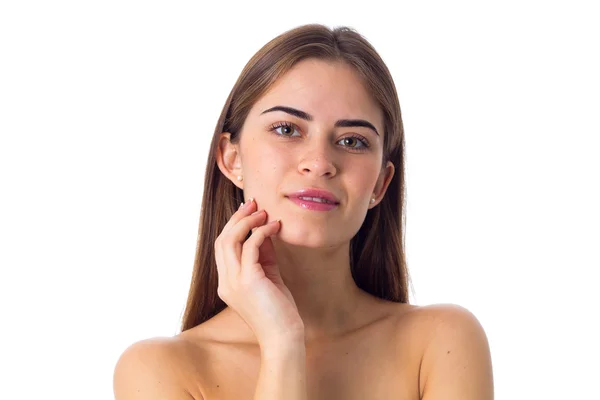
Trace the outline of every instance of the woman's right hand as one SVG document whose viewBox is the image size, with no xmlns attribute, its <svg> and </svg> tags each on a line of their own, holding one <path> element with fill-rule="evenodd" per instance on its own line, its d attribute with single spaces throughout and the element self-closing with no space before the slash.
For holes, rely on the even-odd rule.
<svg viewBox="0 0 600 400">
<path fill-rule="evenodd" d="M 261 347 L 289 340 L 304 339 L 304 325 L 292 295 L 282 280 L 275 256 L 273 245 L 270 237 L 278 232 L 280 227 L 279 219 L 264 225 L 267 218 L 265 210 L 253 213 L 258 207 L 251 197 L 233 215 L 215 241 L 215 251 L 218 274 L 218 295 L 226 304 L 240 315 L 254 332 Z M 256 228 L 246 241 L 245 239 L 252 228 Z"/>
</svg>

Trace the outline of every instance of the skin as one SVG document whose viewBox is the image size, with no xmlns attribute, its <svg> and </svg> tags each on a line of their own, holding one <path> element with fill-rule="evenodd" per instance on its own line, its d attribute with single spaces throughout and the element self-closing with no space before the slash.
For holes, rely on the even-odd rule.
<svg viewBox="0 0 600 400">
<path fill-rule="evenodd" d="M 239 143 L 232 145 L 228 131 L 221 135 L 217 157 L 218 166 L 225 176 L 244 191 L 245 199 L 254 198 L 257 209 L 266 211 L 265 224 L 276 219 L 281 219 L 280 230 L 271 238 L 282 278 L 292 294 L 303 322 L 306 342 L 342 335 L 361 324 L 359 311 L 371 305 L 378 300 L 357 287 L 350 273 L 349 247 L 350 241 L 362 224 L 369 209 L 378 206 L 394 174 L 394 166 L 390 161 L 382 168 L 384 126 L 382 110 L 370 95 L 355 71 L 349 65 L 309 59 L 298 63 L 286 74 L 252 107 L 242 129 Z M 306 187 L 326 189 L 334 193 L 340 203 L 335 210 L 327 212 L 305 210 L 287 199 L 286 195 Z M 282 111 L 263 113 L 266 109 L 281 105 L 301 110 L 313 116 L 313 121 L 307 121 Z M 378 133 L 366 127 L 333 127 L 337 119 L 363 119 L 374 125 Z M 270 131 L 272 125 L 281 122 L 293 123 L 292 128 L 280 127 Z M 236 176 L 244 176 L 240 182 Z"/>
<path fill-rule="evenodd" d="M 286 357 L 286 364 L 263 366 L 264 360 L 253 332 L 236 311 L 228 307 L 211 319 L 172 338 L 154 338 L 137 342 L 124 351 L 115 367 L 114 390 L 116 400 L 159 399 L 253 399 L 258 386 L 263 385 L 261 395 L 271 395 L 281 388 L 289 394 L 290 386 L 280 378 L 306 373 L 307 388 L 294 392 L 310 399 L 338 399 L 393 398 L 411 400 L 493 400 L 492 358 L 486 335 L 476 316 L 462 307 L 449 304 L 418 306 L 381 300 L 359 289 L 350 276 L 348 253 L 349 241 L 361 225 L 369 208 L 378 206 L 395 171 L 391 163 L 381 168 L 383 138 L 365 128 L 333 128 L 337 119 L 366 119 L 383 135 L 382 114 L 352 69 L 344 65 L 307 60 L 298 64 L 255 104 L 244 125 L 238 146 L 231 143 L 227 131 L 222 134 L 217 157 L 219 168 L 232 182 L 242 188 L 246 199 L 253 197 L 257 200 L 250 208 L 267 210 L 263 224 L 254 225 L 253 232 L 275 219 L 282 219 L 278 230 L 270 236 L 283 280 L 293 296 L 304 325 L 305 351 L 300 357 Z M 325 188 L 335 193 L 341 203 L 335 212 L 305 211 L 285 198 L 286 194 L 304 187 Z M 308 122 L 281 112 L 261 114 L 264 110 L 277 105 L 289 106 L 313 114 L 313 121 Z M 372 144 L 368 152 L 355 152 L 343 146 L 361 146 L 353 142 L 340 142 L 354 132 L 363 136 Z M 292 132 L 279 127 L 278 134 L 288 133 L 299 138 L 278 137 L 269 131 L 270 124 L 287 120 L 297 126 Z"/>
</svg>

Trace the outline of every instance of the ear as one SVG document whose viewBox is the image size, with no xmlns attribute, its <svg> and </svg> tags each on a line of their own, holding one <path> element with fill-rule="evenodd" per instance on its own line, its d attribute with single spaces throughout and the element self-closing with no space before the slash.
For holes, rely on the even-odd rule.
<svg viewBox="0 0 600 400">
<path fill-rule="evenodd" d="M 388 161 L 385 167 L 382 169 L 376 184 L 373 194 L 371 198 L 375 198 L 375 203 L 369 203 L 369 209 L 375 207 L 381 200 L 384 196 L 395 172 L 395 168 L 392 162 Z"/>
<path fill-rule="evenodd" d="M 228 132 L 223 132 L 220 136 L 217 148 L 216 159 L 217 164 L 222 173 L 238 187 L 238 188 L 243 189 L 243 183 L 236 178 L 239 176 L 243 176 L 241 158 L 239 150 L 239 144 L 233 144 L 230 139 L 232 134 Z"/>
</svg>

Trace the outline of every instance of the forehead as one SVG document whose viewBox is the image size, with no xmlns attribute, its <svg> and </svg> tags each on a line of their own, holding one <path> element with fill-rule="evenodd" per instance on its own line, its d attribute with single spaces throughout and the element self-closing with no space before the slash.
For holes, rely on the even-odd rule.
<svg viewBox="0 0 600 400">
<path fill-rule="evenodd" d="M 383 133 L 383 117 L 382 110 L 367 89 L 357 72 L 349 65 L 313 59 L 308 59 L 299 62 L 275 82 L 269 90 L 258 100 L 253 108 L 253 114 L 258 115 L 266 109 L 276 105 L 284 105 L 299 109 L 315 116 L 316 120 L 334 121 L 341 118 L 359 118 L 368 120 L 375 124 L 379 131 Z"/>
</svg>

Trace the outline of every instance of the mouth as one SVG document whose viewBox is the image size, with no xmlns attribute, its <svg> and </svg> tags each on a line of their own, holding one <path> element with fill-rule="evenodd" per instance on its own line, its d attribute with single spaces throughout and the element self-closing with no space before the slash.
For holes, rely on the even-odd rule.
<svg viewBox="0 0 600 400">
<path fill-rule="evenodd" d="M 307 210 L 316 211 L 330 211 L 336 208 L 340 204 L 323 198 L 303 196 L 293 197 L 285 196 L 289 199 L 294 203 L 300 207 Z"/>
<path fill-rule="evenodd" d="M 338 207 L 340 203 L 338 200 L 338 196 L 332 192 L 324 188 L 306 187 L 291 193 L 289 193 L 285 196 L 288 198 L 298 206 L 307 210 L 318 211 L 330 211 Z"/>
<path fill-rule="evenodd" d="M 321 203 L 328 204 L 338 204 L 337 202 L 324 198 L 320 197 L 300 196 L 296 197 L 296 198 L 301 200 L 306 201 Z"/>
</svg>

